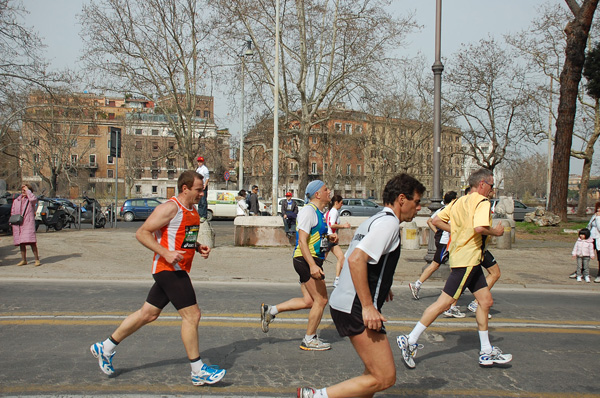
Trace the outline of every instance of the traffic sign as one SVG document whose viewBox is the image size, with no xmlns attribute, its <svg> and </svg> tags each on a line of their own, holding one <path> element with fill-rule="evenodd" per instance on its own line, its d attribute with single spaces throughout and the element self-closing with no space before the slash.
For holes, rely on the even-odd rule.
<svg viewBox="0 0 600 398">
<path fill-rule="evenodd" d="M 226 182 L 227 181 L 230 179 L 230 174 L 227 170 L 224 174 L 224 178 Z"/>
</svg>

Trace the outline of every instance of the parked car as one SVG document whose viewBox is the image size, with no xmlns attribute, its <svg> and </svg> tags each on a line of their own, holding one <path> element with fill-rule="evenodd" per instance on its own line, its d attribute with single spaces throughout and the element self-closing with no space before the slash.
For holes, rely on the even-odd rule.
<svg viewBox="0 0 600 398">
<path fill-rule="evenodd" d="M 340 216 L 371 216 L 382 210 L 384 206 L 381 206 L 374 202 L 370 200 L 357 198 L 348 198 L 342 200 L 342 206 L 339 211 Z"/>
<path fill-rule="evenodd" d="M 513 217 L 515 221 L 523 221 L 525 214 L 535 211 L 535 208 L 528 206 L 517 200 L 513 199 L 514 201 L 514 210 Z M 498 199 L 491 199 L 491 212 L 494 213 L 496 204 L 498 203 Z"/>
<path fill-rule="evenodd" d="M 161 204 L 161 202 L 154 198 L 138 198 L 134 199 L 127 199 L 123 204 L 120 210 L 119 214 L 124 221 L 130 222 L 134 220 L 143 220 L 147 219 L 157 206 Z"/>
<path fill-rule="evenodd" d="M 239 191 L 215 190 L 210 190 L 209 188 L 207 201 L 208 207 L 207 216 L 207 220 L 210 221 L 214 218 L 235 218 L 237 214 L 237 202 L 236 198 Z M 269 208 L 259 199 L 259 209 L 262 215 L 270 215 Z"/>
<path fill-rule="evenodd" d="M 294 197 L 292 197 L 292 201 L 293 200 L 297 203 L 298 207 L 298 211 L 299 210 L 304 206 L 305 206 L 305 201 L 302 199 Z M 286 200 L 287 202 L 287 198 L 283 197 L 278 199 L 278 204 L 277 215 L 280 216 L 281 216 L 281 206 Z"/>
</svg>

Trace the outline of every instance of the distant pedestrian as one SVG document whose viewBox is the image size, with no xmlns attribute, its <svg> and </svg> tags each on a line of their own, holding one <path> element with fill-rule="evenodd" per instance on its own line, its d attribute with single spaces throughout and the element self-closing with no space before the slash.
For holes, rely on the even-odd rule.
<svg viewBox="0 0 600 398">
<path fill-rule="evenodd" d="M 594 241 L 590 236 L 590 229 L 584 228 L 579 231 L 579 236 L 574 246 L 572 253 L 573 259 L 577 259 L 576 282 L 582 282 L 582 275 L 586 283 L 590 283 L 589 270 L 589 265 L 590 259 L 594 259 L 596 257 L 596 253 L 594 245 Z"/>
<path fill-rule="evenodd" d="M 22 266 L 27 264 L 26 255 L 26 246 L 30 246 L 34 255 L 35 261 L 35 266 L 41 266 L 38 253 L 35 222 L 35 217 L 38 201 L 37 197 L 33 193 L 33 187 L 29 184 L 24 184 L 21 188 L 21 195 L 14 199 L 11 209 L 11 215 L 21 215 L 23 219 L 20 225 L 12 224 L 13 239 L 14 245 L 20 247 L 21 261 L 16 265 Z"/>
<path fill-rule="evenodd" d="M 347 222 L 343 224 L 340 223 L 339 214 L 339 210 L 343 203 L 343 198 L 339 195 L 334 195 L 329 204 L 329 210 L 326 214 L 326 219 L 328 227 L 328 234 L 337 233 L 338 229 L 344 228 L 347 229 L 351 228 L 351 224 Z M 333 244 L 330 250 L 335 256 L 337 258 L 336 267 L 336 275 L 334 280 L 333 287 L 337 287 L 339 282 L 339 278 L 345 259 L 343 251 L 338 244 Z"/>
<path fill-rule="evenodd" d="M 261 327 L 264 333 L 268 332 L 270 324 L 278 313 L 282 312 L 309 309 L 308 322 L 306 333 L 300 345 L 301 350 L 322 351 L 331 349 L 330 344 L 321 340 L 316 334 L 328 299 L 324 273 L 322 268 L 325 254 L 330 238 L 332 243 L 337 243 L 337 235 L 327 236 L 327 225 L 322 211 L 329 201 L 330 192 L 322 180 L 314 180 L 308 184 L 305 191 L 307 203 L 298 214 L 297 223 L 297 242 L 293 254 L 293 265 L 296 272 L 299 276 L 302 297 L 297 297 L 276 305 L 269 305 L 262 303 L 260 307 L 261 315 Z"/>
<path fill-rule="evenodd" d="M 106 375 L 112 375 L 114 371 L 112 362 L 116 346 L 143 326 L 156 320 L 169 302 L 176 308 L 182 320 L 181 337 L 192 369 L 191 378 L 193 385 L 214 384 L 224 377 L 226 370 L 207 365 L 201 359 L 199 350 L 198 327 L 201 315 L 196 296 L 189 274 L 196 251 L 204 258 L 209 258 L 210 247 L 197 243 L 200 219 L 195 207 L 204 192 L 202 180 L 202 175 L 190 170 L 182 173 L 178 179 L 178 196 L 170 199 L 157 207 L 136 233 L 136 237 L 140 243 L 154 252 L 152 267 L 152 275 L 155 281 L 149 292 L 145 302 L 139 310 L 129 315 L 105 341 L 93 344 L 90 348 L 92 355 L 97 358 L 101 369 Z"/>
<path fill-rule="evenodd" d="M 591 238 L 594 239 L 596 253 L 596 257 L 598 261 L 598 272 L 596 277 L 594 281 L 596 283 L 600 283 L 600 202 L 596 202 L 594 212 L 594 214 L 590 220 L 587 227 L 590 230 Z M 575 279 L 578 273 L 574 272 L 570 276 L 570 278 Z"/>
<path fill-rule="evenodd" d="M 292 199 L 292 195 L 291 191 L 286 193 L 286 198 L 281 205 L 280 212 L 282 216 L 284 224 L 285 232 L 288 237 L 294 237 L 296 229 L 295 227 L 298 211 L 298 206 L 296 202 Z"/>
<path fill-rule="evenodd" d="M 238 192 L 237 202 L 236 213 L 237 216 L 248 216 L 248 205 L 246 200 L 247 192 L 243 189 Z"/>
<path fill-rule="evenodd" d="M 204 190 L 204 194 L 201 198 L 198 204 L 198 210 L 200 217 L 200 222 L 206 221 L 208 212 L 207 200 L 208 196 L 208 188 L 210 177 L 210 172 L 206 166 L 204 157 L 200 156 L 197 159 L 198 166 L 196 170 L 197 173 L 203 176 Z"/>
<path fill-rule="evenodd" d="M 420 200 L 425 188 L 421 183 L 409 175 L 401 174 L 388 181 L 383 192 L 383 209 L 362 223 L 356 231 L 349 248 L 338 286 L 331 294 L 330 307 L 331 316 L 341 337 L 348 336 L 350 341 L 364 365 L 364 371 L 361 375 L 332 386 L 320 389 L 308 387 L 298 388 L 297 393 L 298 398 L 311 398 L 372 397 L 376 392 L 385 390 L 396 384 L 396 367 L 384 324 L 387 320 L 381 312 L 384 303 L 393 299 L 391 288 L 395 271 L 401 254 L 400 232 L 399 223 L 411 221 L 420 209 Z"/>
<path fill-rule="evenodd" d="M 257 185 L 253 185 L 252 188 L 251 192 L 249 195 L 248 201 L 249 205 L 249 212 L 250 216 L 260 216 L 259 200 L 258 199 L 259 188 Z"/>
</svg>

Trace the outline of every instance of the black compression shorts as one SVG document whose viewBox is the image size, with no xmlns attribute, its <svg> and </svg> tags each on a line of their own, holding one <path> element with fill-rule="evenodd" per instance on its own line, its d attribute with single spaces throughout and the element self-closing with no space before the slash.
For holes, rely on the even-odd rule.
<svg viewBox="0 0 600 398">
<path fill-rule="evenodd" d="M 497 264 L 497 263 L 494 257 L 490 252 L 486 250 L 484 253 L 483 258 L 483 260 L 481 264 L 482 267 L 487 269 Z"/>
<path fill-rule="evenodd" d="M 364 321 L 361 316 L 356 315 L 352 313 L 346 313 L 335 309 L 330 306 L 330 311 L 332 319 L 335 325 L 339 335 L 342 337 L 359 335 L 359 334 L 363 333 L 366 328 Z M 385 326 L 383 324 L 382 327 L 379 331 L 381 333 L 386 334 Z"/>
<path fill-rule="evenodd" d="M 477 265 L 478 266 L 466 267 L 458 267 L 452 268 L 443 290 L 447 294 L 455 299 L 459 298 L 463 291 L 467 288 L 473 293 L 482 288 L 487 287 L 487 283 L 482 270 L 481 266 Z"/>
<path fill-rule="evenodd" d="M 310 267 L 306 261 L 303 257 L 293 257 L 293 265 L 295 270 L 299 276 L 300 283 L 304 283 L 308 282 L 311 278 Z M 322 264 L 323 266 L 323 259 L 313 257 L 314 262 L 315 261 L 316 265 L 323 269 Z"/>
<path fill-rule="evenodd" d="M 155 282 L 148 294 L 146 302 L 158 308 L 163 309 L 170 301 L 177 310 L 197 304 L 195 292 L 187 271 L 163 271 L 153 275 Z"/>
</svg>

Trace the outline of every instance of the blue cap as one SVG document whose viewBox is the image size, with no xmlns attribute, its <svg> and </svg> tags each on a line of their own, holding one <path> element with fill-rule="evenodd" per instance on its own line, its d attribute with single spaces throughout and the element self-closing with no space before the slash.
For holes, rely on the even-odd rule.
<svg viewBox="0 0 600 398">
<path fill-rule="evenodd" d="M 325 185 L 323 181 L 319 180 L 314 180 L 309 183 L 306 188 L 305 193 L 305 198 L 307 202 L 310 201 L 311 197 L 323 186 Z"/>
</svg>

